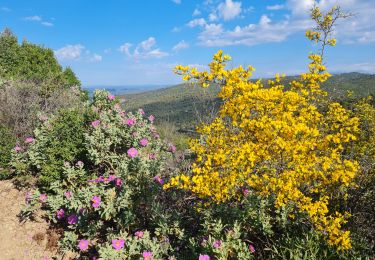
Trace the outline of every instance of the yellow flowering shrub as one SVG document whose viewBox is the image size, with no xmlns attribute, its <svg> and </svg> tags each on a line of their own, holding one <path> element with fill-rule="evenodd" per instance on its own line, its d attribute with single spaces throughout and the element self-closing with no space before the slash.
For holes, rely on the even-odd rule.
<svg viewBox="0 0 375 260">
<path fill-rule="evenodd" d="M 194 68 L 179 65 L 175 69 L 176 73 L 182 75 L 183 79 L 196 82 L 207 88 L 212 83 L 223 85 L 219 96 L 223 101 L 218 117 L 211 123 L 199 127 L 200 139 L 192 142 L 192 150 L 198 155 L 190 174 L 182 174 L 171 179 L 164 188 L 176 187 L 189 190 L 201 198 L 208 199 L 215 203 L 222 203 L 242 198 L 244 188 L 262 196 L 273 198 L 276 209 L 292 205 L 296 213 L 307 216 L 314 228 L 325 236 L 329 245 L 335 246 L 340 250 L 350 249 L 351 245 L 348 231 L 342 229 L 349 214 L 330 209 L 330 201 L 335 198 L 346 196 L 346 189 L 351 186 L 359 166 L 355 160 L 345 159 L 341 156 L 346 144 L 357 139 L 359 120 L 338 103 L 330 103 L 326 109 L 321 109 L 319 105 L 327 94 L 319 87 L 330 76 L 322 62 L 322 55 L 310 54 L 309 72 L 303 74 L 287 88 L 281 82 L 281 77 L 277 74 L 275 79 L 269 81 L 269 87 L 265 87 L 261 81 L 250 81 L 254 69 L 250 66 L 245 69 L 241 66 L 231 69 L 226 69 L 226 64 L 231 58 L 220 51 L 214 55 L 213 60 L 209 65 L 210 71 L 199 72 Z M 324 31 L 320 34 L 316 31 L 308 31 L 308 37 L 315 41 L 325 36 Z M 323 16 L 324 26 L 330 26 L 335 19 L 328 19 Z"/>
</svg>

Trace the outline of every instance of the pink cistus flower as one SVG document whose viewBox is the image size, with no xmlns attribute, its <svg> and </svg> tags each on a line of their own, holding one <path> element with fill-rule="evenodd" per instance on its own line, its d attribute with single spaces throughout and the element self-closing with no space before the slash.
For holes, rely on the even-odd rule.
<svg viewBox="0 0 375 260">
<path fill-rule="evenodd" d="M 91 200 L 92 201 L 92 205 L 94 208 L 98 208 L 100 206 L 101 202 L 101 198 L 98 196 L 93 196 Z"/>
<path fill-rule="evenodd" d="M 244 196 L 247 196 L 249 192 L 249 190 L 245 188 L 242 190 Z"/>
<path fill-rule="evenodd" d="M 65 214 L 65 211 L 63 209 L 59 209 L 58 211 L 57 209 L 56 215 L 57 219 L 61 219 L 64 218 Z"/>
<path fill-rule="evenodd" d="M 21 147 L 17 145 L 17 146 L 14 147 L 14 149 L 17 153 L 18 152 L 22 151 L 22 148 Z"/>
<path fill-rule="evenodd" d="M 138 152 L 136 148 L 133 147 L 131 148 L 127 151 L 128 156 L 132 158 L 136 157 L 138 154 Z"/>
<path fill-rule="evenodd" d="M 144 260 L 151 260 L 152 258 L 152 252 L 148 251 L 144 251 L 142 254 Z"/>
<path fill-rule="evenodd" d="M 140 144 L 144 147 L 148 145 L 148 141 L 147 138 L 144 138 L 140 140 Z"/>
<path fill-rule="evenodd" d="M 143 109 L 142 108 L 138 110 L 141 115 L 144 115 L 145 113 Z"/>
<path fill-rule="evenodd" d="M 88 249 L 89 245 L 89 241 L 84 239 L 80 240 L 79 239 L 78 248 L 82 251 L 86 251 Z"/>
<path fill-rule="evenodd" d="M 72 195 L 72 192 L 70 191 L 66 191 L 65 193 L 64 191 L 64 196 L 68 199 L 70 199 Z"/>
<path fill-rule="evenodd" d="M 143 237 L 144 233 L 143 231 L 137 231 L 136 233 L 135 231 L 135 236 L 139 239 Z"/>
<path fill-rule="evenodd" d="M 47 194 L 40 194 L 39 198 L 40 202 L 44 203 L 47 199 L 48 195 L 47 197 Z"/>
<path fill-rule="evenodd" d="M 253 244 L 250 244 L 249 247 L 249 249 L 251 253 L 255 253 L 256 249 L 255 251 L 255 248 Z"/>
<path fill-rule="evenodd" d="M 170 143 L 168 146 L 168 151 L 172 152 L 170 153 L 175 153 L 176 151 L 176 147 L 172 144 Z"/>
<path fill-rule="evenodd" d="M 218 248 L 220 248 L 222 243 L 221 240 L 215 240 L 213 244 L 213 247 L 217 249 Z"/>
<path fill-rule="evenodd" d="M 34 142 L 35 139 L 32 137 L 28 137 L 25 139 L 25 143 L 30 143 Z"/>
<path fill-rule="evenodd" d="M 76 164 L 76 166 L 80 167 L 81 169 L 84 165 L 85 164 L 81 161 L 78 161 Z"/>
<path fill-rule="evenodd" d="M 122 185 L 122 179 L 121 178 L 117 178 L 116 177 L 115 182 L 116 187 L 120 188 Z"/>
<path fill-rule="evenodd" d="M 109 101 L 110 100 L 111 101 L 115 99 L 115 96 L 113 94 L 109 93 L 107 97 Z"/>
<path fill-rule="evenodd" d="M 130 118 L 126 120 L 126 124 L 129 126 L 131 126 L 135 125 L 136 121 L 135 119 L 131 118 Z"/>
<path fill-rule="evenodd" d="M 124 246 L 125 241 L 122 239 L 113 239 L 112 242 L 112 247 L 116 250 L 118 251 L 122 249 Z"/>
<path fill-rule="evenodd" d="M 165 184 L 164 183 L 163 179 L 159 176 L 155 176 L 153 179 L 155 182 L 161 185 Z"/>
<path fill-rule="evenodd" d="M 156 155 L 154 153 L 150 153 L 149 156 L 150 161 L 151 160 L 155 160 L 156 159 Z"/>
<path fill-rule="evenodd" d="M 68 224 L 73 225 L 77 224 L 78 220 L 78 216 L 74 214 L 73 214 L 71 215 L 67 218 L 67 220 Z"/>
<path fill-rule="evenodd" d="M 114 175 L 109 175 L 109 176 L 107 180 L 109 182 L 113 181 L 114 179 L 115 181 L 116 176 Z"/>
<path fill-rule="evenodd" d="M 156 118 L 152 115 L 151 114 L 148 118 L 148 120 L 152 123 L 155 119 Z"/>
<path fill-rule="evenodd" d="M 96 128 L 97 127 L 100 125 L 101 121 L 100 120 L 96 120 L 92 122 L 91 123 L 92 127 Z"/>
<path fill-rule="evenodd" d="M 208 255 L 200 255 L 199 258 L 199 260 L 210 260 L 210 256 Z"/>
</svg>

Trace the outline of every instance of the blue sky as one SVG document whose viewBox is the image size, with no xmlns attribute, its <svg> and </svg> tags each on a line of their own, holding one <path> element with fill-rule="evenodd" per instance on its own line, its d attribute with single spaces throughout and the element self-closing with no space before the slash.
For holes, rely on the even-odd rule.
<svg viewBox="0 0 375 260">
<path fill-rule="evenodd" d="M 51 48 L 63 66 L 71 66 L 77 74 L 85 86 L 141 85 L 150 84 L 175 84 L 180 82 L 180 78 L 172 73 L 172 68 L 177 64 L 194 65 L 203 70 L 217 50 L 222 49 L 234 58 L 229 66 L 244 65 L 253 65 L 256 69 L 255 77 L 269 77 L 276 73 L 296 74 L 305 70 L 307 62 L 306 55 L 315 48 L 304 37 L 304 31 L 311 26 L 308 14 L 314 0 L 205 0 L 201 1 L 189 0 L 108 1 L 76 0 L 0 0 L 0 29 L 11 28 L 18 37 Z M 330 72 L 343 72 L 356 71 L 375 74 L 375 7 L 374 0 L 339 0 L 340 6 L 345 10 L 352 12 L 355 16 L 339 24 L 336 29 L 338 45 L 328 50 L 326 63 Z M 323 10 L 333 6 L 338 0 L 321 0 L 317 3 Z"/>
</svg>

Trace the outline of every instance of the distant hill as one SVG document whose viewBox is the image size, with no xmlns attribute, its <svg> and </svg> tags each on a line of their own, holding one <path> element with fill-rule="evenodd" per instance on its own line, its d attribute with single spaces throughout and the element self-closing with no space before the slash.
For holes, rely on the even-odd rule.
<svg viewBox="0 0 375 260">
<path fill-rule="evenodd" d="M 220 88 L 217 86 L 211 86 L 207 89 L 205 89 L 187 84 L 181 84 L 176 86 L 135 94 L 129 94 L 122 97 L 126 100 L 123 104 L 126 110 L 135 110 L 139 108 L 143 108 L 147 114 L 152 114 L 156 116 L 158 123 L 168 121 L 179 127 L 191 127 L 197 123 L 197 113 L 203 115 L 211 112 L 212 104 L 217 107 L 221 101 L 216 98 Z M 334 75 L 324 84 L 323 88 L 329 92 L 337 99 L 343 98 L 349 89 L 358 97 L 363 97 L 371 94 L 375 95 L 375 75 L 364 74 L 354 72 L 352 73 L 347 73 Z M 286 84 L 297 77 L 287 77 L 284 80 Z M 264 83 L 268 81 L 265 78 Z"/>
</svg>

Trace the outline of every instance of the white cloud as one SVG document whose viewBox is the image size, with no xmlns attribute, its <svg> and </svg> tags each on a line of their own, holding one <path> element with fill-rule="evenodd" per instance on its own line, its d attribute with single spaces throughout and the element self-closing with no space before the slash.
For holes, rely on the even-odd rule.
<svg viewBox="0 0 375 260">
<path fill-rule="evenodd" d="M 267 6 L 266 9 L 269 10 L 279 10 L 284 9 L 284 5 L 280 4 L 276 4 L 276 5 Z"/>
<path fill-rule="evenodd" d="M 96 61 L 97 62 L 102 61 L 102 56 L 95 53 L 94 54 L 92 58 L 92 61 Z"/>
<path fill-rule="evenodd" d="M 193 12 L 192 16 L 194 17 L 197 16 L 201 15 L 201 12 L 197 9 L 196 8 Z"/>
<path fill-rule="evenodd" d="M 172 2 L 174 2 L 176 4 L 181 4 L 182 1 L 180 0 L 172 0 Z"/>
<path fill-rule="evenodd" d="M 309 12 L 313 5 L 315 0 L 287 0 L 285 5 L 275 5 L 266 7 L 269 10 L 278 10 L 282 8 L 290 12 L 280 19 L 272 21 L 269 15 L 263 14 L 258 23 L 250 24 L 243 26 L 236 26 L 233 28 L 225 28 L 221 23 L 207 23 L 203 18 L 190 21 L 187 25 L 190 27 L 194 27 L 198 26 L 202 28 L 198 36 L 198 44 L 206 46 L 219 46 L 242 45 L 250 46 L 259 44 L 284 41 L 293 34 L 298 33 L 302 34 L 305 30 L 314 26 L 309 16 Z M 357 43 L 366 44 L 375 43 L 375 21 L 373 18 L 375 15 L 375 6 L 372 0 L 321 0 L 316 2 L 324 12 L 333 6 L 339 4 L 343 11 L 349 11 L 357 15 L 347 19 L 338 21 L 335 31 L 338 42 L 346 44 Z M 239 16 L 245 12 L 245 10 L 240 11 L 241 6 L 239 2 L 226 1 L 220 4 L 222 12 L 224 9 L 223 5 L 231 7 L 226 14 L 220 13 L 218 8 L 211 10 L 208 19 L 210 22 L 214 22 L 220 19 L 227 20 Z M 211 0 L 208 5 L 215 4 Z"/>
<path fill-rule="evenodd" d="M 59 60 L 77 60 L 81 58 L 82 51 L 86 48 L 84 46 L 80 44 L 75 44 L 77 45 L 67 45 L 59 49 L 54 52 L 56 56 Z"/>
<path fill-rule="evenodd" d="M 206 22 L 204 18 L 198 18 L 200 19 L 195 19 L 190 21 L 190 22 L 186 25 L 191 28 L 199 26 L 205 26 L 206 24 Z"/>
<path fill-rule="evenodd" d="M 179 27 L 174 27 L 171 31 L 175 33 L 178 32 L 182 31 L 181 30 L 181 28 Z"/>
<path fill-rule="evenodd" d="M 177 52 L 181 50 L 189 48 L 189 44 L 187 43 L 183 40 L 181 41 L 175 45 L 172 49 L 173 51 Z"/>
<path fill-rule="evenodd" d="M 135 59 L 141 59 L 156 58 L 160 58 L 170 55 L 167 53 L 162 51 L 158 48 L 155 48 L 156 43 L 156 39 L 153 37 L 149 37 L 149 38 L 139 43 L 136 47 L 132 53 L 131 50 L 132 44 L 130 43 L 126 43 L 121 46 L 120 45 L 119 51 L 125 54 L 129 57 L 131 57 Z"/>
<path fill-rule="evenodd" d="M 131 46 L 132 48 L 132 44 L 130 43 L 124 43 L 124 44 L 120 46 L 119 51 L 127 55 L 127 56 L 131 56 L 130 51 Z"/>
<path fill-rule="evenodd" d="M 41 22 L 41 24 L 48 27 L 52 27 L 54 24 L 50 22 Z"/>
<path fill-rule="evenodd" d="M 4 6 L 0 8 L 0 10 L 5 12 L 9 12 L 12 10 L 9 8 Z"/>
<path fill-rule="evenodd" d="M 32 16 L 30 16 L 22 18 L 26 21 L 35 22 L 39 23 L 44 26 L 48 27 L 52 27 L 54 24 L 52 22 L 46 21 L 40 16 L 36 15 Z M 54 20 L 53 18 L 52 20 Z"/>
<path fill-rule="evenodd" d="M 242 3 L 240 2 L 234 2 L 231 0 L 226 0 L 225 3 L 220 3 L 218 7 L 218 12 L 219 16 L 225 20 L 225 21 L 234 19 L 235 18 L 241 14 L 242 9 L 241 7 Z"/>
<path fill-rule="evenodd" d="M 39 16 L 35 15 L 35 16 L 24 17 L 24 20 L 29 21 L 38 21 L 38 22 L 42 21 L 42 18 Z"/>
</svg>

